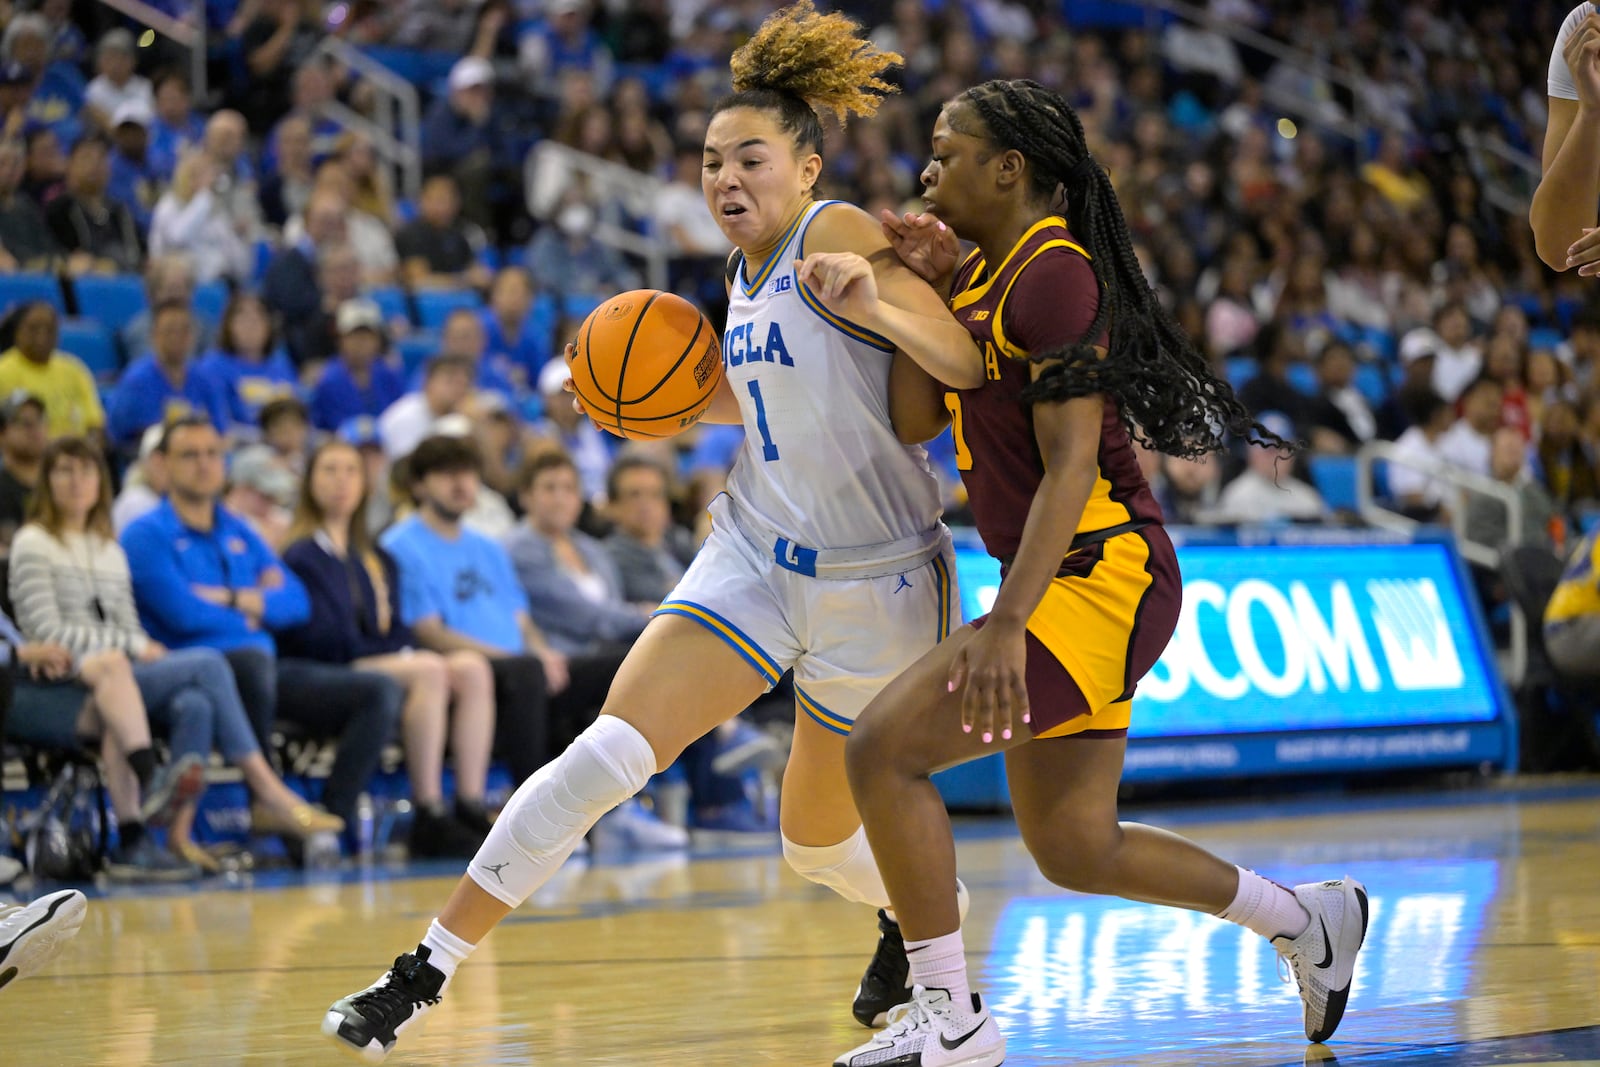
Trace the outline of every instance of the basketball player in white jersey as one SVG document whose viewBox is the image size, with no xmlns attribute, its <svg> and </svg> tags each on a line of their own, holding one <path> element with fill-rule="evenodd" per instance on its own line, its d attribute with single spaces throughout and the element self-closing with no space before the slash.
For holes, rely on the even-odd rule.
<svg viewBox="0 0 1600 1067">
<path fill-rule="evenodd" d="M 1600 275 L 1600 228 L 1595 227 L 1600 205 L 1600 10 L 1591 2 L 1577 4 L 1562 23 L 1553 48 L 1548 71 L 1548 121 L 1542 155 L 1543 176 L 1530 205 L 1529 216 L 1539 257 L 1551 268 L 1562 272 L 1576 267 L 1583 276 Z"/>
<path fill-rule="evenodd" d="M 337 1002 L 325 1013 L 323 1033 L 374 1064 L 438 1002 L 458 964 L 495 925 L 549 879 L 599 817 L 632 795 L 694 740 L 740 711 L 793 667 L 798 708 L 793 752 L 784 776 L 781 824 L 785 857 L 799 875 L 880 910 L 880 945 L 852 1009 L 863 1025 L 880 1025 L 889 1008 L 910 998 L 903 945 L 848 787 L 842 753 L 853 720 L 879 689 L 951 631 L 957 603 L 948 533 L 940 522 L 937 486 L 919 444 L 943 429 L 926 414 L 942 410 L 942 388 L 917 363 L 965 388 L 981 384 L 981 363 L 966 355 L 972 340 L 931 287 L 900 263 L 875 221 L 854 206 L 815 201 L 823 134 L 815 107 L 827 106 L 841 117 L 872 114 L 886 86 L 877 75 L 898 58 L 873 49 L 842 14 L 818 15 L 806 1 L 771 17 L 732 61 L 734 95 L 716 107 L 706 136 L 702 187 L 710 210 L 738 251 L 730 262 L 730 314 L 724 338 L 725 379 L 707 418 L 745 426 L 746 440 L 723 495 L 713 504 L 714 533 L 625 660 L 598 719 L 560 756 L 520 785 L 427 936 L 369 988 Z M 852 252 L 871 261 L 874 286 L 847 285 L 842 268 Z"/>
</svg>

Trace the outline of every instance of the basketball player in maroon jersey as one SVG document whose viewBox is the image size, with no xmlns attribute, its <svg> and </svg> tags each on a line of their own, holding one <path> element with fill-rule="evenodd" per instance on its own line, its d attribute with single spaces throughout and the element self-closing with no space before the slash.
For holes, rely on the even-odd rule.
<svg viewBox="0 0 1600 1067">
<path fill-rule="evenodd" d="M 887 1030 L 835 1061 L 837 1066 L 993 1067 L 1004 1060 L 1004 1038 L 968 982 L 955 897 L 955 854 L 947 815 L 929 773 L 1003 749 L 1019 829 L 1043 874 L 1064 887 L 1216 914 L 1270 938 L 1299 981 L 1307 1038 L 1325 1040 L 1340 1023 L 1367 920 L 1366 891 L 1350 878 L 1287 888 L 1233 865 L 1166 831 L 1117 820 L 1117 794 L 1135 685 L 1159 658 L 1180 616 L 1181 580 L 1176 557 L 1133 451 L 1132 436 L 1169 455 L 1196 456 L 1223 448 L 1225 433 L 1250 435 L 1271 448 L 1286 444 L 1258 426 L 1155 299 L 1140 271 L 1111 182 L 1088 154 L 1081 123 L 1066 101 L 1033 82 L 994 80 L 947 102 L 933 131 L 933 158 L 922 174 L 928 213 L 883 222 L 901 257 L 943 293 L 976 343 L 984 384 L 948 393 L 958 460 L 984 545 L 1002 562 L 1003 580 L 993 610 L 928 653 L 869 704 L 846 748 L 851 786 L 903 931 L 916 996 Z M 956 236 L 977 245 L 962 258 Z"/>
</svg>

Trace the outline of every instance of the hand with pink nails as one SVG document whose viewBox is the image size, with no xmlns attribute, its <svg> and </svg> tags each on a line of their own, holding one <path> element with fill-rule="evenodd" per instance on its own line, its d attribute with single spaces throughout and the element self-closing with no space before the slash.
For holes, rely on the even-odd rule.
<svg viewBox="0 0 1600 1067">
<path fill-rule="evenodd" d="M 955 656 L 946 687 L 952 693 L 962 690 L 962 730 L 969 734 L 977 730 L 982 743 L 1009 742 L 1031 718 L 1026 685 L 1026 630 L 1024 626 L 997 620 L 991 617 L 983 628 L 975 632 Z"/>
<path fill-rule="evenodd" d="M 959 261 L 960 245 L 955 233 L 934 215 L 927 213 L 907 213 L 902 216 L 884 209 L 879 216 L 882 229 L 902 262 L 940 292 L 947 293 Z"/>
</svg>

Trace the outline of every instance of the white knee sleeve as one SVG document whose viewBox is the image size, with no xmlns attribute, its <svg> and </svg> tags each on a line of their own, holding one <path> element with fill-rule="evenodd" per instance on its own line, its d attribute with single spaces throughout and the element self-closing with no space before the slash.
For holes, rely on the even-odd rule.
<svg viewBox="0 0 1600 1067">
<path fill-rule="evenodd" d="M 560 755 L 527 779 L 513 795 L 469 866 L 468 873 L 482 890 L 516 908 L 552 876 L 599 817 L 640 791 L 655 771 L 655 755 L 648 741 L 631 725 L 613 716 L 601 716 Z"/>
<path fill-rule="evenodd" d="M 863 828 L 859 828 L 851 837 L 835 845 L 819 847 L 797 845 L 784 835 L 782 842 L 785 859 L 796 873 L 808 880 L 832 889 L 847 901 L 866 904 L 892 912 L 888 894 L 878 869 Z M 958 909 L 963 923 L 968 912 L 970 900 L 967 888 L 957 879 Z"/>
</svg>

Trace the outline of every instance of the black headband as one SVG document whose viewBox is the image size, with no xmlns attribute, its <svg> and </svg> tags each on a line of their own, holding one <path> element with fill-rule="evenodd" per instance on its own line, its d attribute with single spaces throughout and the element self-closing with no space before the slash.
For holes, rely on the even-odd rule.
<svg viewBox="0 0 1600 1067">
<path fill-rule="evenodd" d="M 1086 183 L 1093 178 L 1102 174 L 1102 169 L 1091 155 L 1085 154 L 1080 160 L 1069 169 L 1064 178 L 1063 184 L 1068 187 L 1075 187 Z"/>
</svg>

